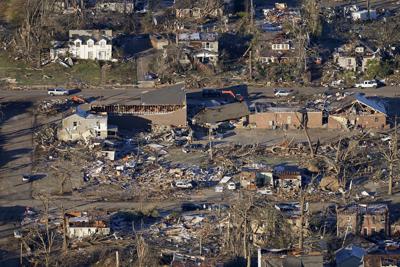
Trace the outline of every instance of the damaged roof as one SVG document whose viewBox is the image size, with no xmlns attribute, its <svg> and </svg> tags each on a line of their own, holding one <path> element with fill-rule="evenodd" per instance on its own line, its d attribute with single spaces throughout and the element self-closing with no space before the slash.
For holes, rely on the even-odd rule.
<svg viewBox="0 0 400 267">
<path fill-rule="evenodd" d="M 364 94 L 358 93 L 354 95 L 356 96 L 355 97 L 356 101 L 360 102 L 360 103 L 365 105 L 374 110 L 381 113 L 387 114 L 384 101 L 383 101 L 379 99 L 367 98 Z"/>
<path fill-rule="evenodd" d="M 149 91 L 141 95 L 141 104 L 144 105 L 185 105 L 186 103 L 186 93 L 182 85 L 179 85 L 175 86 L 163 89 L 160 89 Z"/>
<path fill-rule="evenodd" d="M 199 112 L 194 118 L 197 124 L 214 123 L 231 120 L 235 119 L 239 119 L 248 115 L 249 115 L 249 110 L 247 104 L 243 102 L 238 102 L 229 104 L 208 108 L 206 108 Z"/>
</svg>

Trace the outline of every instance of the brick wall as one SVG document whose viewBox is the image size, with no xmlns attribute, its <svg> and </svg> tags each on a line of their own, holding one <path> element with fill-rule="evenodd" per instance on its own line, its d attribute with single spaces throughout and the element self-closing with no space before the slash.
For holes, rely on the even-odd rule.
<svg viewBox="0 0 400 267">
<path fill-rule="evenodd" d="M 249 114 L 249 123 L 256 125 L 257 128 L 268 129 L 272 129 L 273 126 L 280 127 L 286 127 L 286 124 L 289 129 L 296 129 L 301 126 L 301 122 L 302 114 L 298 112 L 265 112 L 261 113 Z M 322 112 L 308 112 L 308 128 L 322 128 Z"/>
</svg>

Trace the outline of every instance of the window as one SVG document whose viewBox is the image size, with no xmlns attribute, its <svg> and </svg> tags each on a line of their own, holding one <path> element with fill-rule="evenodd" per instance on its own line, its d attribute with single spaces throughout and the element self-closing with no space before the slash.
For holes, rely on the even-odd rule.
<svg viewBox="0 0 400 267">
<path fill-rule="evenodd" d="M 379 121 L 377 116 L 376 118 L 375 116 L 374 121 L 377 122 Z"/>
<path fill-rule="evenodd" d="M 75 46 L 78 47 L 80 47 L 81 43 L 79 40 L 75 42 Z"/>
<path fill-rule="evenodd" d="M 92 40 L 89 40 L 87 43 L 89 48 L 93 47 L 93 43 L 94 44 Z"/>
<path fill-rule="evenodd" d="M 76 121 L 74 122 L 73 123 L 73 127 L 77 127 L 78 123 Z"/>
<path fill-rule="evenodd" d="M 366 236 L 368 235 L 368 228 L 364 228 L 363 231 L 363 235 Z"/>
<path fill-rule="evenodd" d="M 94 59 L 94 55 L 92 51 L 89 51 L 88 54 L 88 58 L 90 59 Z"/>
<path fill-rule="evenodd" d="M 100 42 L 100 47 L 105 47 L 106 43 L 106 41 L 102 40 Z"/>
<path fill-rule="evenodd" d="M 352 65 L 352 59 L 349 58 L 348 61 L 348 65 Z"/>
</svg>

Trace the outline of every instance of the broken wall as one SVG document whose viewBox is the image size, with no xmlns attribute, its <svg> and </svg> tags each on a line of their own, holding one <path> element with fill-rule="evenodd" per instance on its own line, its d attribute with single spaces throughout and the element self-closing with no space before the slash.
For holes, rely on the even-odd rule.
<svg viewBox="0 0 400 267">
<path fill-rule="evenodd" d="M 344 115 L 346 114 L 340 115 L 330 115 L 328 119 L 328 129 L 343 129 L 347 128 L 347 121 L 355 127 L 361 127 L 367 129 L 385 129 L 389 127 L 387 120 L 386 115 L 381 113 L 368 115 L 348 116 Z"/>
<path fill-rule="evenodd" d="M 185 107 L 172 112 L 165 113 L 149 114 L 123 114 L 125 115 L 111 114 L 109 116 L 109 122 L 114 125 L 116 125 L 120 128 L 125 129 L 150 129 L 152 125 L 179 126 L 187 126 L 187 110 L 186 105 Z"/>
<path fill-rule="evenodd" d="M 303 115 L 299 112 L 265 112 L 261 113 L 249 114 L 249 123 L 256 125 L 257 128 L 266 129 L 272 129 L 276 127 L 287 127 L 290 129 L 298 129 L 301 125 L 300 121 Z M 307 124 L 308 128 L 323 128 L 322 121 L 322 112 L 318 111 L 319 112 L 307 112 L 308 120 Z"/>
</svg>

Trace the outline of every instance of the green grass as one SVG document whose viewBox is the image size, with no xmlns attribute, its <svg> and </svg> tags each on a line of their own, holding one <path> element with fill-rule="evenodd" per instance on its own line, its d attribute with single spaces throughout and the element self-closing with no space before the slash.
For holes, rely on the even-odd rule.
<svg viewBox="0 0 400 267">
<path fill-rule="evenodd" d="M 8 57 L 6 53 L 0 51 L 0 79 L 5 78 L 16 79 L 17 85 L 25 86 L 34 85 L 57 86 L 64 86 L 80 84 L 85 84 L 94 86 L 102 84 L 133 84 L 136 80 L 136 68 L 135 64 L 131 62 L 125 63 L 114 63 L 104 71 L 104 79 L 102 82 L 101 68 L 98 62 L 92 61 L 79 61 L 71 68 L 67 68 L 57 63 L 51 63 L 39 69 L 32 68 L 32 67 L 20 60 L 16 61 Z"/>
</svg>

